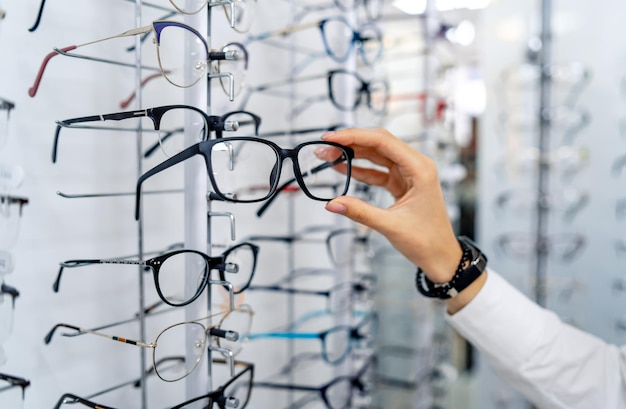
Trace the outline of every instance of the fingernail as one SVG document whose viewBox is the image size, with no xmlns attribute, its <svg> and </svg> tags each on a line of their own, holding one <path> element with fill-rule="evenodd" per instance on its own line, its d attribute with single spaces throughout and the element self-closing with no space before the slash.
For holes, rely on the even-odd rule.
<svg viewBox="0 0 626 409">
<path fill-rule="evenodd" d="M 333 136 L 337 132 L 331 131 L 327 131 L 329 132 L 325 132 L 321 137 L 321 139 L 326 139 Z"/>
<path fill-rule="evenodd" d="M 346 206 L 340 203 L 332 202 L 332 201 L 327 203 L 325 207 L 327 211 L 334 213 L 340 214 L 344 214 L 347 210 Z"/>
</svg>

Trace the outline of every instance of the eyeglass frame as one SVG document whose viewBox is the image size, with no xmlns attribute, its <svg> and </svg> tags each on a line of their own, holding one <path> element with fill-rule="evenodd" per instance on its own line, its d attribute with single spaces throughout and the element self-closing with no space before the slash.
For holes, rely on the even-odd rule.
<svg viewBox="0 0 626 409">
<path fill-rule="evenodd" d="M 259 116 L 250 112 L 242 110 L 232 111 L 220 116 L 214 115 L 209 115 L 201 109 L 191 105 L 175 104 L 136 110 L 72 118 L 56 121 L 57 126 L 55 132 L 52 153 L 52 162 L 56 164 L 58 149 L 58 141 L 60 134 L 62 128 L 95 129 L 136 131 L 136 128 L 131 129 L 111 128 L 80 126 L 72 126 L 77 123 L 92 122 L 97 122 L 111 120 L 118 121 L 126 119 L 146 117 L 150 118 L 153 122 L 155 131 L 160 131 L 160 125 L 162 117 L 170 110 L 179 109 L 189 109 L 195 111 L 204 118 L 207 131 L 205 136 L 208 138 L 210 132 L 216 132 L 216 138 L 221 138 L 225 130 L 233 130 L 240 125 L 228 120 L 230 116 L 238 114 L 245 114 L 250 116 L 254 124 L 254 132 L 257 137 L 261 119 Z M 177 132 L 184 131 L 184 128 L 173 130 L 165 134 L 162 138 L 159 136 L 159 142 L 148 148 L 144 153 L 144 158 L 148 158 L 167 139 Z"/>
<path fill-rule="evenodd" d="M 33 85 L 28 91 L 29 96 L 34 97 L 37 92 L 46 67 L 51 58 L 59 54 L 73 57 L 82 58 L 119 65 L 131 67 L 136 67 L 135 64 L 126 63 L 93 57 L 88 57 L 70 53 L 78 48 L 112 39 L 127 37 L 153 32 L 155 36 L 155 44 L 157 51 L 157 58 L 159 62 L 159 68 L 142 67 L 159 71 L 166 80 L 173 85 L 179 88 L 189 88 L 199 82 L 202 76 L 199 76 L 193 83 L 186 85 L 182 85 L 176 84 L 170 80 L 162 66 L 160 56 L 160 39 L 162 30 L 167 27 L 172 26 L 178 27 L 186 30 L 197 36 L 204 45 L 206 52 L 206 63 L 218 60 L 224 60 L 228 59 L 228 53 L 211 51 L 205 38 L 194 28 L 183 23 L 169 20 L 155 20 L 149 25 L 143 26 L 128 30 L 122 33 L 80 44 L 67 46 L 62 48 L 56 48 L 45 56 L 39 69 Z M 210 78 L 216 76 L 229 76 L 230 86 L 229 96 L 234 100 L 234 82 L 232 74 L 228 73 L 220 73 L 213 76 L 208 69 L 207 76 Z M 230 59 L 236 58 L 236 53 L 234 53 Z M 247 54 L 246 56 L 246 67 L 247 65 Z"/>
<path fill-rule="evenodd" d="M 349 355 L 353 348 L 353 343 L 363 340 L 368 338 L 368 334 L 361 334 L 359 331 L 368 323 L 373 322 L 377 319 L 375 313 L 367 313 L 360 322 L 354 325 L 337 325 L 322 331 L 314 332 L 277 331 L 254 333 L 250 333 L 248 337 L 250 341 L 263 338 L 280 338 L 293 340 L 300 339 L 319 339 L 322 346 L 322 350 L 321 355 L 325 362 L 335 365 L 342 363 Z M 349 340 L 346 346 L 346 350 L 341 355 L 338 359 L 332 360 L 329 357 L 326 341 L 328 335 L 342 330 L 347 330 Z M 319 312 L 328 312 L 326 311 L 314 311 L 316 317 Z M 307 315 L 305 321 L 312 317 Z"/>
<path fill-rule="evenodd" d="M 261 41 L 278 36 L 285 36 L 292 33 L 316 27 L 319 29 L 325 49 L 325 54 L 338 63 L 342 63 L 347 61 L 356 46 L 359 51 L 361 58 L 366 65 L 370 66 L 380 59 L 383 50 L 382 41 L 382 32 L 375 24 L 367 23 L 358 30 L 354 29 L 347 19 L 338 15 L 312 22 L 289 26 L 281 29 L 266 32 L 251 36 L 246 39 L 246 43 L 257 41 Z M 349 41 L 349 46 L 344 57 L 337 56 L 332 52 L 324 29 L 326 24 L 334 21 L 339 21 L 345 24 L 352 32 L 352 36 Z M 377 36 L 376 40 L 380 43 L 380 47 L 372 62 L 365 57 L 363 46 L 364 42 L 372 40 L 362 36 L 361 33 L 363 27 L 370 27 L 376 32 Z"/>
<path fill-rule="evenodd" d="M 210 272 L 218 269 L 221 280 L 226 283 L 225 274 L 228 269 L 238 270 L 238 266 L 225 264 L 225 261 L 230 253 L 244 247 L 249 247 L 253 255 L 253 263 L 252 270 L 248 283 L 240 289 L 237 289 L 237 293 L 241 292 L 250 285 L 256 269 L 259 249 L 259 246 L 248 242 L 243 242 L 229 248 L 218 256 L 210 256 L 203 252 L 191 249 L 181 249 L 168 252 L 146 260 L 133 260 L 121 258 L 105 259 L 74 259 L 61 262 L 58 274 L 53 286 L 53 291 L 58 293 L 63 269 L 83 266 L 95 264 L 111 264 L 138 265 L 147 267 L 152 270 L 156 290 L 161 300 L 170 306 L 179 307 L 185 306 L 196 300 L 210 283 Z M 198 286 L 196 293 L 185 301 L 178 303 L 172 303 L 163 293 L 159 285 L 159 272 L 161 267 L 165 260 L 172 257 L 184 253 L 188 253 L 195 254 L 203 258 L 208 268 L 205 272 L 202 282 Z"/>
<path fill-rule="evenodd" d="M 384 115 L 387 108 L 387 102 L 389 98 L 389 82 L 382 80 L 376 80 L 366 81 L 356 72 L 344 69 L 334 69 L 321 74 L 317 74 L 306 76 L 301 76 L 287 79 L 286 81 L 281 81 L 263 84 L 250 88 L 250 92 L 261 92 L 278 86 L 313 80 L 317 79 L 326 78 L 327 80 L 328 97 L 336 108 L 342 111 L 352 112 L 361 104 L 364 92 L 366 96 L 367 107 L 377 115 Z M 339 104 L 335 98 L 332 87 L 332 79 L 335 74 L 346 74 L 354 77 L 360 84 L 358 91 L 358 97 L 353 105 L 349 107 Z M 379 82 L 385 86 L 386 95 L 383 108 L 379 111 L 373 109 L 370 86 L 375 81 Z"/>
<path fill-rule="evenodd" d="M 13 204 L 19 204 L 19 216 L 22 217 L 23 207 L 29 203 L 29 199 L 24 197 L 19 197 L 8 195 L 4 195 L 0 194 L 0 207 L 5 206 L 9 206 Z M 2 214 L 0 210 L 0 217 Z"/>
<path fill-rule="evenodd" d="M 239 332 L 223 329 L 220 327 L 225 318 L 233 311 L 240 311 L 243 307 L 250 315 L 250 323 L 251 323 L 254 312 L 250 306 L 246 304 L 240 304 L 236 309 L 218 312 L 202 318 L 176 323 L 168 326 L 160 331 L 153 342 L 146 342 L 103 333 L 65 323 L 61 323 L 55 324 L 45 337 L 44 342 L 48 345 L 51 341 L 53 336 L 57 329 L 62 327 L 71 329 L 77 331 L 78 334 L 72 334 L 62 333 L 61 335 L 68 336 L 72 336 L 80 334 L 88 334 L 95 335 L 118 342 L 152 350 L 152 355 L 153 367 L 157 376 L 162 380 L 166 382 L 176 382 L 188 376 L 194 371 L 204 354 L 204 348 L 194 364 L 184 375 L 176 379 L 164 379 L 161 375 L 156 367 L 157 362 L 155 356 L 158 345 L 157 340 L 168 330 L 177 326 L 188 324 L 196 324 L 203 327 L 205 336 L 205 345 L 208 349 L 220 352 L 224 355 L 228 356 L 232 376 L 234 376 L 234 352 L 228 349 L 209 345 L 209 336 L 227 339 L 231 341 L 241 341 Z M 205 320 L 214 318 L 219 316 L 223 316 L 217 324 L 207 326 L 198 322 Z"/>
<path fill-rule="evenodd" d="M 301 143 L 290 149 L 283 149 L 273 142 L 262 138 L 238 136 L 225 138 L 214 139 L 200 142 L 175 155 L 141 175 L 137 181 L 135 213 L 135 220 L 139 220 L 140 213 L 141 187 L 144 181 L 150 177 L 196 155 L 200 155 L 204 158 L 210 181 L 215 191 L 209 194 L 209 200 L 219 200 L 236 203 L 245 203 L 260 202 L 268 199 L 276 194 L 284 160 L 289 157 L 292 161 L 295 179 L 307 197 L 320 201 L 327 201 L 327 199 L 320 199 L 312 195 L 307 188 L 303 178 L 308 172 L 312 174 L 336 165 L 345 162 L 347 167 L 346 182 L 343 192 L 339 195 L 345 195 L 349 188 L 351 168 L 351 161 L 354 157 L 354 152 L 352 148 L 328 141 L 310 141 Z M 276 155 L 277 161 L 277 170 L 267 195 L 259 199 L 241 200 L 230 198 L 219 191 L 212 171 L 211 154 L 212 147 L 216 144 L 230 141 L 240 141 L 262 143 L 272 148 Z M 331 146 L 341 151 L 345 157 L 339 162 L 327 162 L 312 169 L 304 174 L 300 171 L 297 159 L 297 155 L 302 148 L 314 144 Z"/>
<path fill-rule="evenodd" d="M 344 409 L 342 408 L 335 408 L 330 405 L 330 401 L 326 395 L 326 391 L 332 386 L 341 381 L 350 381 L 351 386 L 350 391 L 350 395 L 347 402 L 349 408 L 352 401 L 353 391 L 355 388 L 362 392 L 366 390 L 367 387 L 361 378 L 365 375 L 366 371 L 370 368 L 370 365 L 376 365 L 377 360 L 375 355 L 371 355 L 355 375 L 339 375 L 321 386 L 315 387 L 306 385 L 290 384 L 284 384 L 272 382 L 254 382 L 252 387 L 258 387 L 276 389 L 284 389 L 292 391 L 300 391 L 317 392 L 328 409 Z"/>
<path fill-rule="evenodd" d="M 254 363 L 235 360 L 233 365 L 240 365 L 245 367 L 243 370 L 232 377 L 225 383 L 212 391 L 200 396 L 196 397 L 174 406 L 170 409 L 180 409 L 191 403 L 204 399 L 209 399 L 211 406 L 209 407 L 205 407 L 205 409 L 211 409 L 217 403 L 220 408 L 227 407 L 233 407 L 241 409 L 245 408 L 249 401 L 254 382 L 254 370 L 255 366 Z M 250 382 L 246 399 L 246 400 L 241 407 L 239 402 L 236 402 L 237 406 L 221 405 L 217 401 L 215 397 L 220 398 L 230 398 L 225 396 L 224 395 L 224 390 L 233 383 L 243 376 L 246 372 L 250 372 Z M 213 359 L 213 363 L 227 362 L 221 360 Z"/>
<path fill-rule="evenodd" d="M 1 393 L 14 387 L 20 387 L 22 390 L 22 401 L 25 397 L 25 392 L 26 388 L 30 386 L 30 380 L 12 375 L 9 375 L 4 373 L 0 373 L 0 380 L 3 380 L 9 383 L 11 385 L 4 387 L 0 387 L 0 393 Z"/>
</svg>

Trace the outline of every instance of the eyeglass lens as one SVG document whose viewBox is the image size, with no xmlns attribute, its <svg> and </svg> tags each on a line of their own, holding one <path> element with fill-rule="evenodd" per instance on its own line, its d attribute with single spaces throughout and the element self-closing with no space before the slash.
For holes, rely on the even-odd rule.
<svg viewBox="0 0 626 409">
<path fill-rule="evenodd" d="M 161 118 L 158 134 L 158 140 L 161 151 L 167 156 L 170 157 L 180 152 L 193 144 L 208 139 L 208 125 L 203 115 L 199 112 L 195 110 L 183 108 L 173 108 L 165 112 Z M 190 128 L 193 135 L 193 141 L 186 143 L 188 139 L 183 134 L 184 130 L 189 132 Z"/>
<path fill-rule="evenodd" d="M 367 84 L 350 72 L 336 71 L 331 74 L 329 81 L 329 92 L 332 102 L 340 109 L 348 111 L 354 110 L 360 103 L 365 103 L 376 113 L 381 113 L 385 112 L 388 91 L 384 81 L 373 81 Z M 366 100 L 362 101 L 365 96 Z"/>
<path fill-rule="evenodd" d="M 164 298 L 170 303 L 174 305 L 182 305 L 197 295 L 204 287 L 208 278 L 208 273 L 209 267 L 204 257 L 199 253 L 191 252 L 179 252 L 161 261 L 157 278 L 157 287 Z M 187 273 L 190 280 L 197 284 L 197 291 L 193 294 L 187 294 L 183 277 L 183 272 Z"/>
<path fill-rule="evenodd" d="M 227 281 L 232 284 L 234 292 L 238 293 L 249 285 L 252 278 L 252 275 L 255 269 L 256 259 L 255 253 L 252 246 L 248 245 L 240 245 L 228 251 L 225 259 L 225 263 L 235 267 L 235 269 L 226 269 L 220 271 L 220 277 L 223 281 Z"/>
<path fill-rule="evenodd" d="M 335 409 L 348 408 L 352 395 L 352 386 L 350 378 L 341 378 L 341 379 L 329 386 L 325 391 L 325 397 L 330 408 Z"/>
<path fill-rule="evenodd" d="M 208 327 L 197 321 L 180 323 L 169 327 L 159 334 L 155 342 L 157 346 L 153 350 L 153 363 L 158 362 L 169 356 L 179 355 L 185 351 L 193 351 L 193 359 L 186 359 L 185 364 L 180 366 L 175 370 L 161 371 L 155 364 L 155 370 L 158 376 L 165 381 L 172 382 L 183 378 L 193 371 L 203 357 L 204 352 L 207 348 L 208 332 Z M 240 336 L 235 342 L 220 338 L 220 346 L 231 350 L 235 353 L 239 351 L 243 345 L 243 340 L 247 339 L 250 330 L 252 315 L 247 306 L 240 306 L 239 308 L 228 312 L 219 322 L 219 328 L 231 331 L 236 331 Z"/>
<path fill-rule="evenodd" d="M 214 144 L 211 149 L 211 155 L 212 179 L 217 193 L 229 199 L 240 201 L 258 201 L 268 198 L 276 187 L 280 173 L 280 158 L 278 153 L 271 145 L 257 141 L 243 140 L 227 140 Z M 338 195 L 335 193 L 337 184 L 342 188 L 348 183 L 347 178 L 337 172 L 331 167 L 320 170 L 320 166 L 345 156 L 341 149 L 322 143 L 314 143 L 303 146 L 298 150 L 297 159 L 297 165 L 303 177 L 304 187 L 313 197 L 320 200 L 330 200 Z M 315 152 L 319 149 L 328 149 L 324 153 L 326 160 L 320 160 Z"/>
<path fill-rule="evenodd" d="M 179 25 L 172 24 L 161 27 L 157 49 L 159 64 L 166 79 L 174 85 L 180 87 L 189 87 L 195 84 L 206 74 L 207 70 L 208 49 L 204 40 L 191 30 Z M 196 62 L 185 64 L 185 61 L 190 58 Z"/>
</svg>

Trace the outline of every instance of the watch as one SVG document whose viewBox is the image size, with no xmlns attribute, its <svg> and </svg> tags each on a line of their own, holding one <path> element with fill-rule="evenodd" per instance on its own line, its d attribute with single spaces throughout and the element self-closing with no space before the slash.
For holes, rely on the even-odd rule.
<svg viewBox="0 0 626 409">
<path fill-rule="evenodd" d="M 421 294 L 427 297 L 443 299 L 447 299 L 455 297 L 477 279 L 485 270 L 487 263 L 487 258 L 476 245 L 472 240 L 464 236 L 457 237 L 463 251 L 463 255 L 455 274 L 449 282 L 445 283 L 437 284 L 428 279 L 421 268 L 418 267 L 416 275 L 416 287 Z"/>
</svg>

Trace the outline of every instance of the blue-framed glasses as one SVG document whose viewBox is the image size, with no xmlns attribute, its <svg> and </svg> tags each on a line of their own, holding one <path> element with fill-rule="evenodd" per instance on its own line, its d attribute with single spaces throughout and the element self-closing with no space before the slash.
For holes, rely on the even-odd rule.
<svg viewBox="0 0 626 409">
<path fill-rule="evenodd" d="M 374 332 L 376 317 L 373 313 L 365 313 L 360 322 L 355 325 L 337 325 L 323 331 L 317 332 L 275 331 L 270 332 L 250 333 L 249 340 L 268 338 L 279 339 L 302 340 L 317 340 L 321 341 L 322 357 L 326 362 L 333 364 L 338 364 L 344 361 L 354 347 L 359 345 L 362 342 L 370 340 Z M 291 328 L 297 327 L 304 320 L 299 320 Z M 308 321 L 312 316 L 307 314 L 304 321 Z M 323 314 L 328 314 L 328 311 L 322 311 Z"/>
</svg>

